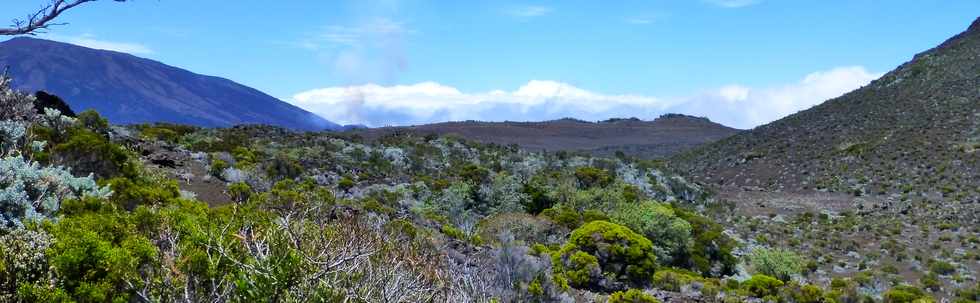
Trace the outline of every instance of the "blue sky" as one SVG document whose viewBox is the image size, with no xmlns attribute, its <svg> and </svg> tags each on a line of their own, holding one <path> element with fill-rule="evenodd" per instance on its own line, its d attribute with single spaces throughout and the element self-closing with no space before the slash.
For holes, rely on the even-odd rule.
<svg viewBox="0 0 980 303">
<path fill-rule="evenodd" d="M 667 1 L 509 1 L 503 2 L 392 0 L 336 1 L 238 1 L 140 0 L 123 4 L 102 1 L 72 10 L 61 19 L 70 25 L 53 28 L 44 38 L 128 52 L 200 73 L 225 77 L 261 90 L 341 123 L 360 123 L 374 126 L 471 119 L 488 120 L 539 120 L 572 116 L 590 121 L 623 115 L 650 119 L 668 110 L 700 115 L 738 127 L 752 127 L 808 107 L 862 85 L 966 28 L 980 13 L 980 0 L 908 1 L 671 0 Z M 25 0 L 4 4 L 3 18 L 15 18 L 7 12 L 26 12 L 38 7 L 43 0 Z"/>
</svg>

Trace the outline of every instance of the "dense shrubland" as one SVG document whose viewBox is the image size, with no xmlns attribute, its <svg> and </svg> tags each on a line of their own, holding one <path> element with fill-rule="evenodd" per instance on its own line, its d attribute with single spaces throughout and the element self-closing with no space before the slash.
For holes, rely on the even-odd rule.
<svg viewBox="0 0 980 303">
<path fill-rule="evenodd" d="M 555 302 L 586 301 L 633 302 L 685 301 L 726 302 L 765 300 L 784 302 L 862 302 L 871 299 L 855 279 L 836 279 L 830 284 L 805 279 L 806 258 L 788 249 L 746 245 L 730 235 L 717 219 L 729 216 L 731 209 L 694 184 L 661 169 L 657 162 L 598 158 L 566 153 L 532 153 L 510 146 L 484 145 L 449 136 L 390 135 L 373 142 L 331 133 L 295 133 L 271 127 L 245 126 L 228 129 L 206 129 L 166 124 L 112 127 L 95 112 L 85 111 L 73 119 L 33 107 L 32 97 L 9 90 L 4 79 L 2 86 L 0 209 L 4 219 L 0 234 L 0 301 L 45 302 Z M 897 284 L 876 299 L 888 302 L 925 302 L 930 295 L 925 289 Z M 961 300 L 976 300 L 976 288 L 962 288 Z M 198 197 L 222 197 L 226 200 L 203 200 Z M 947 274 L 943 264 L 935 269 Z"/>
</svg>

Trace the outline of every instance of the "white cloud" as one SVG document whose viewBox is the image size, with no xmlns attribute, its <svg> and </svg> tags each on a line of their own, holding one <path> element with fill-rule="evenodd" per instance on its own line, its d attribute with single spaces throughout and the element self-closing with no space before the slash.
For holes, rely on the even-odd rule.
<svg viewBox="0 0 980 303">
<path fill-rule="evenodd" d="M 331 74 L 342 78 L 351 83 L 364 83 L 382 81 L 390 81 L 400 72 L 407 68 L 408 57 L 404 47 L 407 36 L 417 33 L 403 23 L 381 17 L 367 19 L 353 24 L 326 26 L 316 33 L 293 44 L 313 52 L 331 67 Z"/>
<path fill-rule="evenodd" d="M 549 14 L 554 10 L 552 8 L 544 6 L 535 6 L 525 6 L 515 7 L 510 9 L 506 11 L 507 14 L 515 17 L 519 17 L 526 18 L 543 16 Z"/>
<path fill-rule="evenodd" d="M 708 117 L 713 120 L 733 127 L 748 128 L 766 123 L 807 108 L 857 88 L 880 76 L 860 67 L 842 67 L 810 74 L 795 83 L 774 87 L 754 88 L 738 85 L 728 85 L 689 97 L 671 98 L 625 94 L 604 94 L 587 90 L 563 82 L 534 80 L 512 91 L 497 90 L 478 93 L 465 93 L 453 87 L 433 82 L 425 82 L 411 85 L 381 86 L 375 84 L 317 89 L 299 93 L 288 99 L 291 103 L 318 114 L 329 120 L 344 124 L 364 124 L 369 126 L 406 125 L 465 120 L 502 121 L 537 121 L 571 117 L 593 121 L 616 117 L 637 117 L 643 119 L 652 119 L 664 113 L 675 112 Z"/>
<path fill-rule="evenodd" d="M 749 128 L 771 122 L 786 116 L 811 107 L 861 87 L 880 77 L 882 73 L 873 73 L 860 66 L 834 68 L 830 70 L 811 73 L 798 82 L 780 86 L 761 88 L 751 88 L 739 85 L 727 85 L 715 91 L 702 94 L 688 99 L 672 109 L 678 112 L 706 116 L 717 122 L 742 128 Z"/>
<path fill-rule="evenodd" d="M 627 18 L 625 21 L 630 24 L 639 25 L 644 25 L 653 23 L 655 21 L 651 18 Z"/>
<path fill-rule="evenodd" d="M 704 0 L 705 2 L 719 6 L 727 8 L 736 8 L 745 7 L 758 4 L 762 2 L 762 0 Z"/>
<path fill-rule="evenodd" d="M 89 34 L 85 34 L 80 36 L 67 36 L 51 35 L 45 36 L 45 38 L 95 49 L 107 50 L 132 54 L 137 55 L 143 55 L 152 54 L 156 53 L 152 49 L 145 45 L 140 43 L 120 42 L 96 39 L 95 35 Z"/>
</svg>

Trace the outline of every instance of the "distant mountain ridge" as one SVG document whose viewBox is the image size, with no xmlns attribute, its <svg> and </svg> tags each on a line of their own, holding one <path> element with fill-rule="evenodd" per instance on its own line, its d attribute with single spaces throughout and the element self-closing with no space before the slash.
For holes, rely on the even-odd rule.
<svg viewBox="0 0 980 303">
<path fill-rule="evenodd" d="M 781 191 L 818 190 L 852 193 L 856 195 L 875 194 L 895 195 L 902 199 L 924 196 L 967 202 L 980 200 L 980 73 L 980 17 L 966 31 L 951 38 L 937 47 L 916 55 L 913 59 L 864 87 L 804 111 L 674 157 L 672 165 L 706 183 L 724 186 L 739 186 Z"/>
<path fill-rule="evenodd" d="M 153 122 L 168 122 L 210 127 L 226 127 L 238 124 L 267 124 L 299 130 L 334 130 L 342 127 L 318 116 L 259 91 L 223 78 L 197 74 L 155 61 L 117 52 L 87 48 L 70 44 L 32 38 L 19 37 L 0 43 L 0 68 L 8 67 L 17 89 L 34 91 L 42 90 L 62 97 L 75 110 L 95 109 L 113 123 L 122 124 Z"/>
<path fill-rule="evenodd" d="M 506 145 L 515 144 L 527 149 L 537 151 L 581 151 L 603 156 L 609 156 L 620 150 L 628 155 L 644 158 L 662 158 L 687 149 L 733 135 L 739 130 L 715 123 L 705 118 L 674 114 L 668 114 L 652 121 L 645 121 L 635 118 L 623 119 L 617 118 L 599 122 L 590 122 L 569 118 L 539 122 L 490 122 L 472 121 L 450 122 L 401 127 L 386 127 L 370 129 L 355 129 L 348 132 L 373 140 L 389 134 L 405 132 L 442 135 L 453 134 L 476 141 Z"/>
</svg>

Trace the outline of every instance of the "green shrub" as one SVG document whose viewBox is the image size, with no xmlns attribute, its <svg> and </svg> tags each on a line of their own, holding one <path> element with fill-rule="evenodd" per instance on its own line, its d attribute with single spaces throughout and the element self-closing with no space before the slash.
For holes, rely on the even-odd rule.
<svg viewBox="0 0 980 303">
<path fill-rule="evenodd" d="M 754 269 L 759 273 L 775 277 L 783 281 L 788 281 L 795 275 L 802 273 L 805 263 L 802 257 L 791 251 L 780 249 L 773 249 L 759 248 L 752 251 L 749 257 L 751 263 Z"/>
<path fill-rule="evenodd" d="M 110 179 L 106 182 L 113 191 L 110 201 L 119 207 L 130 210 L 142 205 L 150 206 L 157 205 L 165 205 L 180 197 L 179 187 L 175 180 L 137 180 L 119 177 Z"/>
<path fill-rule="evenodd" d="M 108 134 L 109 126 L 108 120 L 102 117 L 94 110 L 89 109 L 82 112 L 78 114 L 77 119 L 77 124 L 98 134 L 104 135 Z"/>
<path fill-rule="evenodd" d="M 304 170 L 298 161 L 283 154 L 279 154 L 266 164 L 266 171 L 267 175 L 276 180 L 289 179 L 294 179 L 302 175 Z"/>
<path fill-rule="evenodd" d="M 344 176 L 339 180 L 337 185 L 339 189 L 340 189 L 346 192 L 347 191 L 354 187 L 356 184 L 354 180 L 348 176 Z"/>
<path fill-rule="evenodd" d="M 230 165 L 225 161 L 220 159 L 214 158 L 216 159 L 212 159 L 210 166 L 209 173 L 213 176 L 217 177 L 221 177 L 222 172 L 226 169 L 230 167 Z"/>
<path fill-rule="evenodd" d="M 923 290 L 907 285 L 899 285 L 885 292 L 883 296 L 885 303 L 921 303 L 934 302 L 932 298 L 927 295 Z"/>
<path fill-rule="evenodd" d="M 795 282 L 792 282 L 782 288 L 783 293 L 782 298 L 786 298 L 790 299 L 785 301 L 797 303 L 828 303 L 835 302 L 835 300 L 825 295 L 823 291 L 820 287 L 813 285 L 800 285 Z"/>
<path fill-rule="evenodd" d="M 675 256 L 673 262 L 674 266 L 686 268 L 696 271 L 705 276 L 717 277 L 734 274 L 738 259 L 731 253 L 736 245 L 735 241 L 723 233 L 723 227 L 708 218 L 686 209 L 674 207 L 674 213 L 680 218 L 688 222 L 692 226 L 693 244 L 682 256 Z"/>
<path fill-rule="evenodd" d="M 575 176 L 581 188 L 597 187 L 605 187 L 611 184 L 614 179 L 607 171 L 592 167 L 578 167 L 575 172 Z"/>
<path fill-rule="evenodd" d="M 773 277 L 762 274 L 756 274 L 746 281 L 742 283 L 741 288 L 751 296 L 758 298 L 765 298 L 777 295 L 780 287 L 781 287 L 785 284 L 781 281 Z"/>
<path fill-rule="evenodd" d="M 954 265 L 950 264 L 950 263 L 939 260 L 933 260 L 929 261 L 929 270 L 935 274 L 944 275 L 949 275 L 955 273 L 956 269 Z"/>
<path fill-rule="evenodd" d="M 67 142 L 55 145 L 52 150 L 52 158 L 57 164 L 71 167 L 75 174 L 93 174 L 99 178 L 109 178 L 118 176 L 135 177 L 139 176 L 137 159 L 131 152 L 119 145 L 111 143 L 108 139 L 87 129 L 81 128 L 74 128 L 69 131 L 69 138 Z"/>
<path fill-rule="evenodd" d="M 688 285 L 694 282 L 698 282 L 704 279 L 695 273 L 677 269 L 669 268 L 659 270 L 654 274 L 652 282 L 654 287 L 668 291 L 679 292 L 683 286 Z"/>
<path fill-rule="evenodd" d="M 650 201 L 623 206 L 612 214 L 612 222 L 623 225 L 645 236 L 653 242 L 659 260 L 672 263 L 674 256 L 681 256 L 688 248 L 691 241 L 692 226 L 686 221 L 677 217 L 670 206 Z"/>
<path fill-rule="evenodd" d="M 255 153 L 251 149 L 244 147 L 235 147 L 231 153 L 235 160 L 237 168 L 248 168 L 254 166 L 257 162 L 257 157 Z"/>
<path fill-rule="evenodd" d="M 531 214 L 535 215 L 539 214 L 546 209 L 551 208 L 557 202 L 548 196 L 546 191 L 532 182 L 528 182 L 523 186 L 522 190 L 529 198 L 524 206 L 525 211 Z"/>
<path fill-rule="evenodd" d="M 135 126 L 139 130 L 142 137 L 152 140 L 158 140 L 173 144 L 178 142 L 181 137 L 197 130 L 198 128 L 191 126 L 167 123 L 157 123 L 155 124 L 143 124 Z"/>
<path fill-rule="evenodd" d="M 953 303 L 974 303 L 980 301 L 980 282 L 978 282 L 975 287 L 971 288 L 963 289 L 956 291 L 956 298 Z"/>
<path fill-rule="evenodd" d="M 51 265 L 58 277 L 57 287 L 62 289 L 72 297 L 81 302 L 132 302 L 135 298 L 133 291 L 141 286 L 140 267 L 153 263 L 157 254 L 157 248 L 146 238 L 136 233 L 137 229 L 129 214 L 116 211 L 111 207 L 103 207 L 95 211 L 87 211 L 72 207 L 75 211 L 52 227 L 50 232 L 57 240 L 47 252 Z M 92 205 L 99 204 L 96 200 L 84 202 Z"/>
<path fill-rule="evenodd" d="M 611 294 L 607 302 L 610 303 L 659 303 L 661 302 L 651 295 L 645 293 L 641 290 L 634 289 L 630 289 L 626 291 L 618 291 Z"/>
<path fill-rule="evenodd" d="M 556 274 L 568 276 L 569 283 L 575 287 L 599 290 L 606 288 L 618 288 L 612 284 L 624 284 L 641 286 L 648 285 L 657 265 L 652 243 L 644 237 L 632 231 L 627 227 L 605 221 L 592 221 L 573 231 L 567 243 L 557 252 L 553 256 Z M 607 278 L 611 281 L 602 281 Z"/>
</svg>

